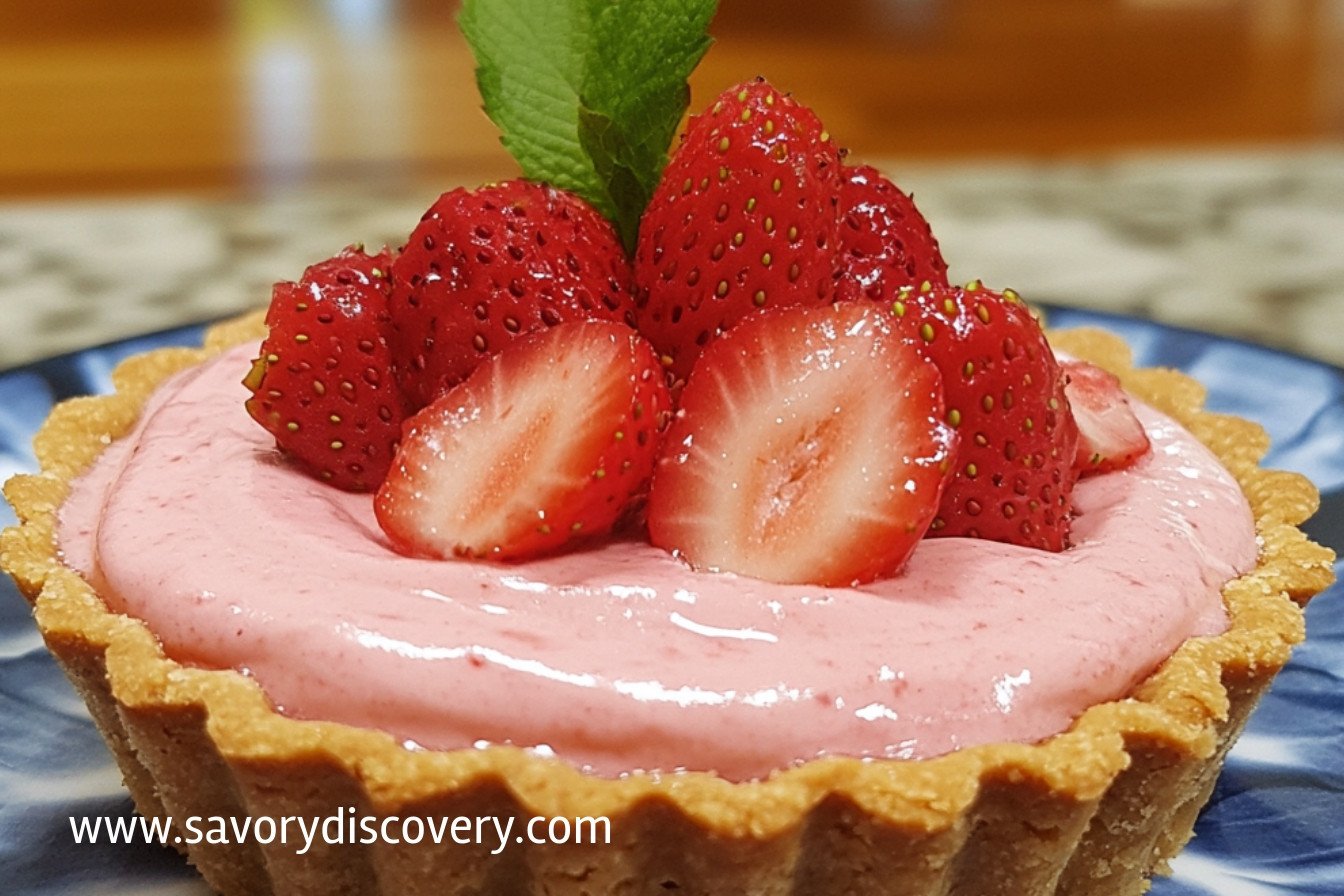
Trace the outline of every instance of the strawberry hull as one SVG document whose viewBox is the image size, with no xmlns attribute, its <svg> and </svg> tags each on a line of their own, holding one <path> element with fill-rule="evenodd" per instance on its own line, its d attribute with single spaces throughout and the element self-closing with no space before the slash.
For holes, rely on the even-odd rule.
<svg viewBox="0 0 1344 896">
<path fill-rule="evenodd" d="M 842 225 L 839 231 L 839 244 L 836 298 L 842 300 L 864 299 L 891 302 L 904 286 L 917 287 L 924 283 L 948 286 L 948 267 L 928 223 L 915 205 L 912 197 L 903 192 L 877 170 L 869 166 L 845 167 L 840 194 Z"/>
</svg>

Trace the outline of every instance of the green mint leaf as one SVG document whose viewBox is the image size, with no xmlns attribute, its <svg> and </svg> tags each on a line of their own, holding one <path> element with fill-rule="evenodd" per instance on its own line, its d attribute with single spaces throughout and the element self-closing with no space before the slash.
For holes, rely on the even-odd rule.
<svg viewBox="0 0 1344 896">
<path fill-rule="evenodd" d="M 502 131 L 502 141 L 529 179 L 543 180 L 581 195 L 613 222 L 628 250 L 633 248 L 640 217 L 666 164 L 668 147 L 690 99 L 686 80 L 711 43 L 706 32 L 718 0 L 465 0 L 459 22 L 477 60 L 477 80 L 486 112 Z"/>
</svg>

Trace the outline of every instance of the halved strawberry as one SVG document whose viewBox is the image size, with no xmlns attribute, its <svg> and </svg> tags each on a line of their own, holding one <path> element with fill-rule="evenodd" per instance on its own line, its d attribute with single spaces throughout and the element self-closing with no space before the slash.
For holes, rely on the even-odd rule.
<svg viewBox="0 0 1344 896">
<path fill-rule="evenodd" d="M 521 335 L 566 321 L 594 318 L 635 324 L 630 266 L 612 226 L 595 210 L 572 193 L 529 181 L 513 180 L 472 190 L 458 189 L 442 195 L 425 214 L 392 267 L 389 338 L 394 350 L 398 383 L 414 407 L 423 407 L 448 387 L 464 379 L 478 364 Z"/>
<path fill-rule="evenodd" d="M 406 553 L 435 557 L 467 556 L 506 560 L 552 552 L 569 542 L 608 532 L 631 502 L 645 494 L 670 402 L 652 347 L 624 324 L 580 320 L 524 336 L 478 367 L 469 377 L 408 420 L 396 460 L 374 502 L 378 521 L 395 546 Z"/>
<path fill-rule="evenodd" d="M 671 425 L 649 498 L 648 525 L 652 543 L 680 554 L 697 567 L 734 572 L 776 582 L 845 585 L 866 582 L 895 572 L 905 561 L 935 515 L 956 438 L 944 423 L 940 373 L 909 340 L 891 329 L 881 309 L 857 302 L 816 308 L 792 308 L 752 315 L 705 349 L 683 392 L 680 413 Z"/>
<path fill-rule="evenodd" d="M 1074 466 L 1081 476 L 1121 469 L 1129 466 L 1150 449 L 1150 442 L 1146 432 L 1134 413 L 1119 379 L 1108 371 L 1086 362 L 1069 360 L 1061 365 L 1066 379 L 1064 389 L 1078 426 L 1080 436 Z"/>
<path fill-rule="evenodd" d="M 842 169 L 840 200 L 841 212 L 836 299 L 843 300 L 864 298 L 891 301 L 901 286 L 922 284 L 947 285 L 947 267 L 930 227 L 910 197 L 874 168 L 868 166 L 846 167 Z"/>
<path fill-rule="evenodd" d="M 830 304 L 839 220 L 840 156 L 815 114 L 759 79 L 726 90 L 703 114 L 693 117 L 641 220 L 635 263 L 639 328 L 661 353 L 675 389 L 683 384 L 703 346 L 756 308 L 806 304 Z"/>
<path fill-rule="evenodd" d="M 948 421 L 961 435 L 956 472 L 943 495 L 942 504 L 929 532 L 930 536 L 969 536 L 1055 551 L 1065 548 L 1071 519 L 1078 432 L 1064 392 L 1064 377 L 1036 317 L 1013 291 L 994 292 L 975 282 L 963 287 L 936 287 L 903 290 L 891 307 L 897 326 L 917 339 L 942 372 Z"/>
<path fill-rule="evenodd" d="M 390 465 L 406 411 L 392 379 L 390 354 L 382 329 L 386 319 L 387 271 L 392 258 L 387 249 L 372 257 L 351 246 L 332 258 L 308 267 L 299 282 L 276 283 L 265 322 L 270 330 L 244 383 L 253 394 L 246 401 L 247 412 L 275 437 L 277 445 L 309 472 L 339 488 L 356 491 L 375 489 Z"/>
</svg>

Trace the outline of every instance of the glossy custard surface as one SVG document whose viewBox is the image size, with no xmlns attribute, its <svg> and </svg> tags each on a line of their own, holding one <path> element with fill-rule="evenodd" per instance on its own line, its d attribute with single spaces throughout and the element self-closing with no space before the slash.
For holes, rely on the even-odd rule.
<svg viewBox="0 0 1344 896">
<path fill-rule="evenodd" d="M 343 494 L 288 468 L 244 410 L 241 377 L 256 349 L 245 345 L 167 382 L 151 400 L 133 434 L 114 443 L 76 486 L 61 512 L 60 543 L 68 563 L 85 574 L 114 608 L 145 620 L 174 659 L 203 666 L 247 670 L 286 714 L 382 729 L 427 748 L 458 748 L 489 741 L 539 747 L 605 776 L 636 769 L 708 769 L 742 780 L 824 754 L 923 757 L 986 741 L 1030 742 L 1062 730 L 1087 706 L 1124 695 L 1188 637 L 1222 632 L 1226 623 L 1219 590 L 1228 579 L 1254 566 L 1257 549 L 1251 513 L 1236 484 L 1211 454 L 1171 420 L 1138 406 L 1154 449 L 1131 470 L 1087 479 L 1076 490 L 1075 546 L 1059 555 L 964 538 L 925 540 L 900 576 L 855 589 L 782 586 L 730 575 L 697 573 L 647 543 L 615 542 L 590 550 L 514 565 L 416 560 L 393 553 L 374 520 L 370 496 Z"/>
</svg>

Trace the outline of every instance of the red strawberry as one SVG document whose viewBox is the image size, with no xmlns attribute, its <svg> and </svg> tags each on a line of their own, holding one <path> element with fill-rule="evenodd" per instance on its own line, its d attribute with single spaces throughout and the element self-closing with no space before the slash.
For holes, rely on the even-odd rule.
<svg viewBox="0 0 1344 896">
<path fill-rule="evenodd" d="M 1108 371 L 1083 361 L 1070 361 L 1061 364 L 1066 377 L 1065 391 L 1079 430 L 1080 437 L 1074 465 L 1080 476 L 1126 468 L 1149 450 L 1150 442 L 1146 432 L 1134 413 L 1119 379 Z"/>
<path fill-rule="evenodd" d="M 395 546 L 408 553 L 444 558 L 459 555 L 505 560 L 551 552 L 572 541 L 608 532 L 630 503 L 645 494 L 658 447 L 660 426 L 669 414 L 670 402 L 652 346 L 622 323 L 579 320 L 534 333 L 511 344 L 408 421 L 397 458 L 375 501 L 376 517 Z"/>
<path fill-rule="evenodd" d="M 863 298 L 890 301 L 900 286 L 921 284 L 948 285 L 947 267 L 930 227 L 910 197 L 873 167 L 844 167 L 840 198 L 842 224 L 839 234 L 839 277 L 836 288 L 838 300 Z"/>
<path fill-rule="evenodd" d="M 566 321 L 593 318 L 634 323 L 629 265 L 612 226 L 580 198 L 561 190 L 520 179 L 472 190 L 459 189 L 442 195 L 421 219 L 392 268 L 391 323 L 389 337 L 397 362 L 398 383 L 415 407 L 425 406 L 446 388 L 464 379 L 479 363 L 521 335 Z"/>
<path fill-rule="evenodd" d="M 669 382 L 679 388 L 706 343 L 757 307 L 830 303 L 833 290 L 833 273 L 838 230 L 839 154 L 815 114 L 759 79 L 727 90 L 705 113 L 693 118 L 642 219 L 635 259 L 639 328 L 659 350 L 669 371 Z"/>
<path fill-rule="evenodd" d="M 275 437 L 280 448 L 311 473 L 340 488 L 356 491 L 370 490 L 380 483 L 392 460 L 405 411 L 391 375 L 391 358 L 382 330 L 386 320 L 387 274 L 392 255 L 385 249 L 373 257 L 352 246 L 332 258 L 309 267 L 298 282 L 276 283 L 266 321 L 269 331 L 245 383 L 253 394 L 245 403 L 249 414 Z"/>
<path fill-rule="evenodd" d="M 941 376 L 913 342 L 890 327 L 882 310 L 858 302 L 832 306 L 790 308 L 751 316 L 706 348 L 682 394 L 681 410 L 671 425 L 649 498 L 648 525 L 652 543 L 680 553 L 696 567 L 730 571 L 778 582 L 842 585 L 866 582 L 898 570 L 934 518 L 956 440 L 953 431 L 943 423 Z"/>
<path fill-rule="evenodd" d="M 965 287 L 932 287 L 926 291 L 905 290 L 893 304 L 895 316 L 907 333 L 916 334 L 943 375 L 949 423 L 956 427 L 961 437 L 956 473 L 945 492 L 930 534 L 970 536 L 1056 551 L 1067 546 L 1078 432 L 1064 392 L 1064 377 L 1036 319 L 1013 291 L 992 292 L 973 282 Z"/>
</svg>

